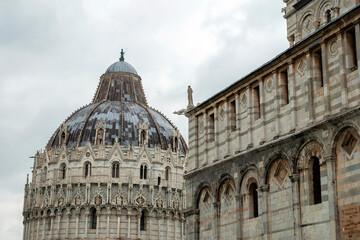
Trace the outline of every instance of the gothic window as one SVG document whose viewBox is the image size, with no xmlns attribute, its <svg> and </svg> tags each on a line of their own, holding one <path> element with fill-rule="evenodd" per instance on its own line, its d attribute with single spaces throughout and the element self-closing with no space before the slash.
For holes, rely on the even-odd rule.
<svg viewBox="0 0 360 240">
<path fill-rule="evenodd" d="M 64 164 L 61 164 L 60 169 L 60 177 L 61 179 L 65 179 L 66 177 L 66 164 L 62 163 Z"/>
<path fill-rule="evenodd" d="M 97 212 L 95 208 L 91 208 L 90 211 L 90 229 L 96 229 L 97 227 Z"/>
<path fill-rule="evenodd" d="M 319 159 L 315 157 L 313 157 L 311 158 L 312 162 L 312 186 L 313 204 L 318 204 L 322 202 L 321 193 L 321 181 L 320 168 Z"/>
<path fill-rule="evenodd" d="M 145 214 L 146 214 L 145 210 L 142 210 L 141 214 L 140 223 L 140 229 L 141 231 L 145 231 L 146 229 L 146 218 Z"/>
<path fill-rule="evenodd" d="M 161 177 L 159 175 L 158 180 L 158 187 L 161 183 Z"/>
<path fill-rule="evenodd" d="M 85 172 L 85 177 L 87 177 L 91 176 L 91 163 L 87 162 L 86 164 L 85 162 L 85 170 L 84 168 Z"/>
<path fill-rule="evenodd" d="M 104 143 L 104 138 L 103 140 L 104 136 L 104 131 L 101 127 L 97 132 L 97 137 L 96 141 L 97 145 L 103 145 Z"/>
<path fill-rule="evenodd" d="M 112 166 L 112 177 L 115 178 L 119 178 L 119 163 L 113 163 Z"/>
<path fill-rule="evenodd" d="M 63 131 L 61 134 L 60 145 L 66 144 L 66 133 Z"/>
<path fill-rule="evenodd" d="M 141 130 L 140 139 L 140 145 L 144 145 L 146 142 L 146 131 L 145 130 Z"/>
<path fill-rule="evenodd" d="M 250 184 L 249 191 L 249 216 L 250 218 L 254 218 L 258 217 L 258 201 L 257 184 L 254 182 Z"/>
<path fill-rule="evenodd" d="M 147 166 L 144 164 L 140 166 L 140 179 L 147 179 Z"/>
<path fill-rule="evenodd" d="M 170 178 L 170 167 L 166 167 L 165 172 L 165 180 L 169 180 Z"/>
<path fill-rule="evenodd" d="M 327 10 L 325 14 L 326 18 L 326 23 L 329 23 L 330 22 L 332 17 L 331 14 L 331 10 Z"/>
<path fill-rule="evenodd" d="M 47 230 L 50 231 L 51 229 L 51 217 L 50 214 L 51 216 L 51 212 L 49 209 L 47 212 Z"/>
</svg>

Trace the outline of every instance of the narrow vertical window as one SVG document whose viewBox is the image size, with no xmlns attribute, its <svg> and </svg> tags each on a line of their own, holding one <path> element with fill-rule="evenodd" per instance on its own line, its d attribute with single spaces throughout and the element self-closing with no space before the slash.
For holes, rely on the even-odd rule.
<svg viewBox="0 0 360 240">
<path fill-rule="evenodd" d="M 346 36 L 346 37 L 348 45 L 348 51 L 350 67 L 351 71 L 353 71 L 357 70 L 358 66 L 357 61 L 357 57 L 356 40 L 355 29 L 354 29 L 347 31 Z"/>
<path fill-rule="evenodd" d="M 66 177 L 66 165 L 64 164 L 62 164 L 60 168 L 61 173 L 60 174 L 62 179 L 65 179 Z"/>
<path fill-rule="evenodd" d="M 146 221 L 145 210 L 142 210 L 141 214 L 140 223 L 140 229 L 141 231 L 145 231 L 146 229 Z"/>
<path fill-rule="evenodd" d="M 283 100 L 285 105 L 289 103 L 289 98 L 288 81 L 288 72 L 286 68 L 285 70 L 281 71 L 280 74 L 280 84 L 283 96 Z"/>
<path fill-rule="evenodd" d="M 91 176 L 91 163 L 86 163 L 85 166 L 85 177 L 87 177 Z"/>
<path fill-rule="evenodd" d="M 142 164 L 140 167 L 140 179 L 143 179 L 144 177 L 144 168 Z"/>
<path fill-rule="evenodd" d="M 324 82 L 323 79 L 323 69 L 322 58 L 322 54 L 321 49 L 318 49 L 318 50 L 314 52 L 314 65 L 315 77 L 315 81 L 319 87 L 319 88 L 323 87 Z"/>
<path fill-rule="evenodd" d="M 331 10 L 327 10 L 325 14 L 326 19 L 326 23 L 329 23 L 330 22 L 332 18 L 331 14 Z"/>
<path fill-rule="evenodd" d="M 234 100 L 230 102 L 230 125 L 231 131 L 235 131 L 236 129 L 236 107 L 235 100 Z"/>
<path fill-rule="evenodd" d="M 104 135 L 104 131 L 103 129 L 99 129 L 97 133 L 97 141 L 96 141 L 98 145 L 102 145 L 104 142 L 104 138 L 103 140 Z"/>
<path fill-rule="evenodd" d="M 148 166 L 144 165 L 144 179 L 147 179 L 147 167 Z"/>
<path fill-rule="evenodd" d="M 161 177 L 159 175 L 158 180 L 158 187 L 161 183 Z"/>
<path fill-rule="evenodd" d="M 165 180 L 169 180 L 170 170 L 170 168 L 168 167 L 166 167 L 165 174 Z"/>
<path fill-rule="evenodd" d="M 257 188 L 257 184 L 253 182 L 250 186 L 249 189 L 249 210 L 250 218 L 254 218 L 258 217 L 258 197 Z"/>
<path fill-rule="evenodd" d="M 313 200 L 314 204 L 318 204 L 322 202 L 321 193 L 321 179 L 320 170 L 319 159 L 314 157 L 311 159 L 313 160 L 312 167 L 312 178 L 313 196 Z"/>
<path fill-rule="evenodd" d="M 90 213 L 90 218 L 91 216 L 90 223 L 90 229 L 96 229 L 97 227 L 97 213 L 95 208 L 91 208 Z"/>
<path fill-rule="evenodd" d="M 145 144 L 146 142 L 146 131 L 145 130 L 141 130 L 140 140 L 140 144 L 141 146 Z"/>
<path fill-rule="evenodd" d="M 179 138 L 175 137 L 174 142 L 174 152 L 177 152 L 178 146 L 178 139 Z"/>
<path fill-rule="evenodd" d="M 210 114 L 209 115 L 209 127 L 208 125 L 209 130 L 208 135 L 209 135 L 209 139 L 210 141 L 214 141 L 215 137 L 214 138 L 215 130 L 215 117 L 214 113 Z"/>
<path fill-rule="evenodd" d="M 112 177 L 115 178 L 119 178 L 119 164 L 117 163 L 113 163 L 112 170 Z"/>
<path fill-rule="evenodd" d="M 66 136 L 65 132 L 62 132 L 61 135 L 60 145 L 67 144 L 65 143 L 66 141 Z"/>
<path fill-rule="evenodd" d="M 48 210 L 47 215 L 47 230 L 50 231 L 51 229 L 51 212 L 52 211 Z"/>
<path fill-rule="evenodd" d="M 254 112 L 254 116 L 255 120 L 261 118 L 260 103 L 260 90 L 259 85 L 255 87 L 254 86 L 253 90 Z"/>
</svg>

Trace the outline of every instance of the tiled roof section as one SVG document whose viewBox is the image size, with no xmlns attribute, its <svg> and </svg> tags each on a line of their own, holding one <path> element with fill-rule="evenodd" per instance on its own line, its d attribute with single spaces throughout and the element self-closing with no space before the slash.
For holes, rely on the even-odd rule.
<svg viewBox="0 0 360 240">
<path fill-rule="evenodd" d="M 102 75 L 98 89 L 93 100 L 93 103 L 97 103 L 105 100 L 116 101 L 138 102 L 142 104 L 147 105 L 146 98 L 142 87 L 141 78 L 138 76 L 133 75 L 124 73 L 111 73 Z"/>
<path fill-rule="evenodd" d="M 106 101 L 101 103 L 89 105 L 77 111 L 65 122 L 69 135 L 67 142 L 67 147 L 84 146 L 88 140 L 91 144 L 95 144 L 96 126 L 101 121 L 105 124 L 106 128 L 105 139 L 105 144 L 109 145 L 114 144 L 116 137 L 125 146 L 133 145 L 137 146 L 139 144 L 138 139 L 138 124 L 144 122 L 148 123 L 149 128 L 148 133 L 149 138 L 148 139 L 149 147 L 161 146 L 160 137 L 164 143 L 164 149 L 167 149 L 169 144 L 169 133 L 175 129 L 171 123 L 163 116 L 158 112 L 146 106 L 133 102 L 123 102 L 123 108 L 120 101 Z M 54 142 L 48 144 L 48 148 L 55 147 L 59 147 L 59 137 L 61 133 L 57 131 Z M 186 150 L 186 146 L 184 142 L 180 140 L 180 149 L 183 154 Z M 121 119 L 123 114 L 123 126 Z M 158 130 L 156 126 L 155 121 L 157 122 Z M 82 126 L 84 131 L 81 133 Z"/>
</svg>

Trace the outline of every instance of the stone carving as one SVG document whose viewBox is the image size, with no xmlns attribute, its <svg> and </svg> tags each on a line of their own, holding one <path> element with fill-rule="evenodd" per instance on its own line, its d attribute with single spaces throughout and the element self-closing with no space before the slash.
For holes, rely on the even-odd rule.
<svg viewBox="0 0 360 240">
<path fill-rule="evenodd" d="M 302 29 L 302 37 L 304 37 L 315 31 L 315 28 L 313 23 L 313 19 L 311 15 L 310 15 L 306 17 L 303 22 Z"/>
<path fill-rule="evenodd" d="M 336 56 L 338 52 L 338 42 L 339 41 L 335 40 L 331 42 L 329 46 L 329 52 L 331 56 Z"/>
<path fill-rule="evenodd" d="M 40 207 L 44 208 L 49 206 L 50 204 L 50 196 L 48 191 L 46 190 L 42 198 L 43 202 L 42 200 L 42 206 Z"/>
<path fill-rule="evenodd" d="M 173 193 L 172 198 L 172 207 L 177 210 L 178 208 L 179 210 L 179 202 L 180 200 L 179 195 L 177 190 L 176 189 Z"/>
<path fill-rule="evenodd" d="M 112 204 L 116 205 L 125 206 L 127 205 L 127 199 L 125 194 L 122 190 L 122 188 L 120 184 L 117 192 L 117 193 L 112 200 Z"/>
<path fill-rule="evenodd" d="M 98 187 L 92 199 L 92 202 L 90 203 L 97 205 L 101 205 L 105 203 L 105 202 L 104 198 L 105 199 L 102 189 L 100 185 L 100 183 L 98 183 Z"/>
<path fill-rule="evenodd" d="M 221 106 L 220 109 L 219 116 L 221 121 L 223 121 L 225 116 L 225 111 L 224 106 Z"/>
<path fill-rule="evenodd" d="M 353 0 L 344 0 L 344 3 L 343 3 L 345 7 L 349 7 L 349 6 L 353 5 Z"/>
<path fill-rule="evenodd" d="M 137 206 L 143 206 L 141 207 L 147 206 L 147 204 L 146 199 L 144 195 L 144 191 L 142 185 L 140 185 L 140 189 L 137 192 L 133 198 L 133 204 Z"/>
<path fill-rule="evenodd" d="M 267 92 L 271 92 L 273 88 L 273 78 L 271 77 L 272 78 L 268 78 L 265 82 L 265 88 Z"/>
<path fill-rule="evenodd" d="M 202 115 L 200 118 L 199 116 L 198 123 L 198 127 L 199 133 L 203 133 L 204 131 L 204 121 Z"/>
<path fill-rule="evenodd" d="M 194 107 L 193 102 L 193 97 L 192 95 L 193 91 L 190 85 L 189 85 L 187 90 L 188 98 L 188 104 L 187 109 L 190 109 Z"/>
<path fill-rule="evenodd" d="M 84 195 L 81 189 L 80 184 L 78 184 L 77 191 L 73 198 L 72 203 L 74 205 L 78 206 L 84 203 L 85 202 L 84 199 L 85 201 Z"/>
<path fill-rule="evenodd" d="M 65 195 L 64 190 L 61 185 L 61 188 L 60 188 L 58 193 L 56 203 L 55 201 L 55 206 L 63 206 L 65 203 L 66 196 Z"/>
<path fill-rule="evenodd" d="M 160 187 L 155 197 L 155 204 L 157 208 L 164 208 L 167 207 L 163 205 L 165 205 L 164 203 L 164 199 L 161 193 L 161 189 Z"/>
<path fill-rule="evenodd" d="M 301 60 L 298 65 L 297 67 L 297 71 L 302 77 L 305 73 L 306 69 L 306 64 L 305 60 Z"/>
<path fill-rule="evenodd" d="M 245 92 L 243 95 L 242 93 L 240 100 L 241 98 L 241 103 L 244 108 L 248 107 L 247 106 L 247 96 Z"/>
</svg>

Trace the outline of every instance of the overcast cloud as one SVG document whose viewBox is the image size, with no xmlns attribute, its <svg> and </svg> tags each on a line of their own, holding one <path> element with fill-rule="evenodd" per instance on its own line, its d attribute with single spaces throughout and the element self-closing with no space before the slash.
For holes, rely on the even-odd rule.
<svg viewBox="0 0 360 240">
<path fill-rule="evenodd" d="M 91 101 L 100 77 L 111 64 L 118 60 L 121 47 L 126 49 L 125 59 L 135 67 L 142 78 L 145 92 L 150 105 L 160 110 L 177 125 L 187 140 L 187 118 L 175 115 L 171 113 L 187 106 L 186 88 L 190 83 L 194 92 L 194 103 L 201 102 L 218 92 L 275 56 L 287 48 L 286 33 L 286 24 L 279 10 L 285 5 L 282 0 L 185 0 L 177 1 L 173 0 L 55 1 L 1 0 L 0 5 L 0 144 L 1 148 L 0 155 L 0 208 L 2 212 L 0 219 L 0 239 L 17 240 L 22 238 L 22 217 L 23 191 L 27 173 L 30 173 L 33 159 L 29 159 L 37 150 L 42 149 L 58 126 L 75 110 Z"/>
</svg>

